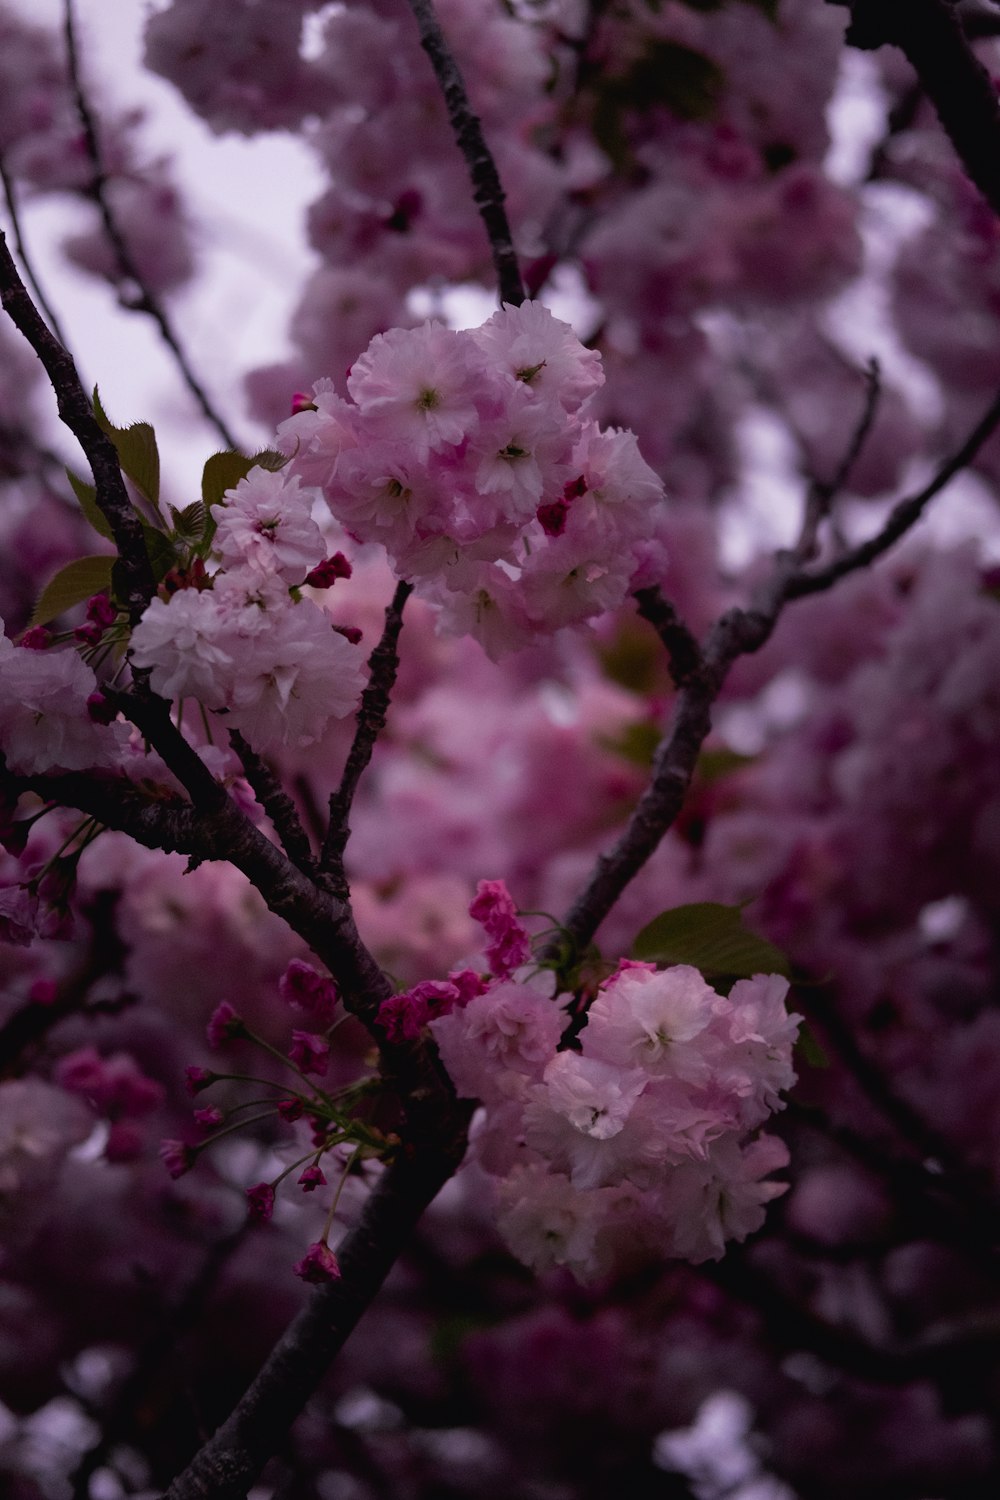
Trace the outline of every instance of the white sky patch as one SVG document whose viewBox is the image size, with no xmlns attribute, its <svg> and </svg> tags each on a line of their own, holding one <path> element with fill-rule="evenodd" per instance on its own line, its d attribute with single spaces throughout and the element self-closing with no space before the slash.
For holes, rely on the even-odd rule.
<svg viewBox="0 0 1000 1500">
<path fill-rule="evenodd" d="M 247 418 L 241 383 L 247 369 L 284 358 L 289 349 L 286 327 L 305 278 L 318 262 L 304 235 L 304 210 L 323 188 L 323 172 L 302 140 L 290 134 L 217 137 L 194 115 L 169 83 L 141 68 L 142 34 L 148 7 L 144 0 L 78 0 L 75 12 L 84 70 L 97 116 L 139 105 L 147 114 L 139 139 L 147 159 L 167 158 L 192 222 L 199 273 L 190 286 L 164 300 L 165 309 L 196 373 L 238 440 L 253 447 L 264 445 L 271 434 Z M 67 264 L 57 248 L 63 235 L 79 227 L 85 211 L 68 197 L 47 197 L 31 202 L 21 197 L 23 227 L 33 264 L 64 327 L 86 388 L 98 384 L 106 410 L 120 424 L 146 419 L 155 422 L 163 462 L 165 499 L 180 506 L 198 495 L 203 461 L 223 443 L 201 415 L 149 317 L 121 309 L 111 288 Z M 13 0 L 28 20 L 61 24 L 62 0 Z M 74 455 L 69 437 L 58 440 L 61 452 Z"/>
</svg>

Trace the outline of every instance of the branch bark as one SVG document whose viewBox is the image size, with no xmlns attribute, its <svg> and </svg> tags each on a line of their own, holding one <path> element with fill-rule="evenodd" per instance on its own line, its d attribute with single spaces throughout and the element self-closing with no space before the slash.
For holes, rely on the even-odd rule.
<svg viewBox="0 0 1000 1500">
<path fill-rule="evenodd" d="M 859 49 L 874 50 L 888 43 L 902 51 L 915 71 L 965 169 L 996 213 L 1000 214 L 1000 104 L 991 76 L 976 56 L 951 0 L 828 0 L 849 7 L 852 17 L 844 40 Z"/>
<path fill-rule="evenodd" d="M 475 201 L 487 233 L 497 277 L 501 302 L 517 306 L 525 300 L 524 285 L 505 207 L 505 195 L 494 159 L 483 134 L 480 120 L 472 109 L 461 72 L 451 52 L 430 0 L 408 0 L 419 29 L 421 43 L 430 60 L 445 100 L 455 139 L 468 165 Z"/>
<path fill-rule="evenodd" d="M 346 901 L 348 890 L 342 859 L 350 834 L 349 817 L 360 779 L 371 759 L 375 743 L 384 726 L 399 665 L 398 644 L 403 622 L 403 608 L 413 589 L 412 584 L 401 580 L 386 611 L 384 630 L 369 660 L 369 680 L 362 694 L 357 716 L 357 727 L 339 787 L 329 798 L 329 822 L 321 858 L 321 869 L 332 877 L 332 890 Z"/>
<path fill-rule="evenodd" d="M 0 230 L 0 300 L 5 311 L 39 357 L 56 395 L 59 417 L 78 440 L 91 467 L 98 505 L 111 527 L 120 556 L 126 582 L 126 602 L 132 624 L 137 622 L 155 592 L 155 583 L 143 539 L 140 520 L 129 499 L 114 446 L 98 424 L 71 355 L 46 324 L 29 296 L 8 248 L 6 237 Z"/>
<path fill-rule="evenodd" d="M 234 1411 L 166 1492 L 165 1500 L 241 1500 L 322 1380 L 332 1362 L 381 1287 L 421 1215 L 459 1164 L 465 1145 L 464 1127 L 455 1131 L 456 1121 L 442 1121 L 445 1147 L 426 1147 L 411 1159 L 401 1158 L 387 1168 L 365 1205 L 361 1219 L 337 1251 L 342 1277 L 332 1284 L 317 1288 L 283 1335 Z"/>
</svg>

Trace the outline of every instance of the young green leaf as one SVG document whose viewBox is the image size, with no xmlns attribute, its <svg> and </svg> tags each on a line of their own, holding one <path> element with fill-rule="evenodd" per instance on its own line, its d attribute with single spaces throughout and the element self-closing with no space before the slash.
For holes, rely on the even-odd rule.
<svg viewBox="0 0 1000 1500">
<path fill-rule="evenodd" d="M 774 945 L 750 931 L 744 924 L 741 908 L 717 903 L 706 902 L 681 906 L 662 913 L 641 930 L 633 944 L 632 955 L 638 959 L 666 964 L 688 964 L 698 969 L 708 978 L 746 978 L 758 973 L 775 973 L 790 976 L 788 958 Z"/>
<path fill-rule="evenodd" d="M 115 446 L 122 470 L 146 499 L 155 507 L 158 503 L 160 484 L 160 469 L 158 449 L 153 427 L 148 422 L 140 422 L 121 429 L 112 423 L 104 410 L 95 385 L 93 399 L 95 416 L 100 426 Z"/>
<path fill-rule="evenodd" d="M 208 508 L 203 501 L 197 500 L 180 510 L 171 506 L 170 511 L 175 531 L 180 539 L 189 543 L 197 543 L 203 539 L 208 521 Z"/>
<path fill-rule="evenodd" d="M 288 461 L 288 456 L 274 450 L 264 449 L 251 456 L 234 450 L 224 450 L 211 455 L 204 465 L 202 480 L 202 500 L 206 507 L 222 504 L 226 491 L 232 490 L 255 467 L 261 467 L 273 472 L 280 470 Z"/>
<path fill-rule="evenodd" d="M 801 1020 L 795 1046 L 795 1052 L 802 1062 L 813 1068 L 826 1069 L 830 1067 L 830 1060 L 814 1033 L 806 1021 Z"/>
<path fill-rule="evenodd" d="M 158 529 L 142 523 L 142 531 L 146 549 L 155 579 L 158 583 L 178 561 L 175 546 L 171 539 Z"/>
<path fill-rule="evenodd" d="M 61 568 L 44 588 L 35 606 L 30 622 L 32 626 L 46 625 L 72 607 L 111 587 L 113 567 L 117 559 L 112 555 L 95 555 L 77 559 Z"/>
<path fill-rule="evenodd" d="M 109 522 L 99 507 L 96 500 L 96 488 L 79 477 L 67 467 L 66 474 L 85 518 L 97 533 L 109 540 L 113 540 L 113 532 Z"/>
</svg>

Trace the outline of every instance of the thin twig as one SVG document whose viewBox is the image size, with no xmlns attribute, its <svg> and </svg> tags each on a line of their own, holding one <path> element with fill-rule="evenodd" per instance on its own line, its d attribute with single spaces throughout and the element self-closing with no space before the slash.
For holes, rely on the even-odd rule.
<svg viewBox="0 0 1000 1500">
<path fill-rule="evenodd" d="M 155 591 L 155 582 L 144 542 L 140 520 L 128 497 L 114 446 L 98 424 L 71 355 L 47 325 L 26 291 L 8 247 L 5 235 L 0 230 L 0 300 L 6 312 L 38 355 L 56 395 L 60 418 L 78 439 L 91 467 L 99 507 L 111 526 L 124 573 L 126 602 L 132 623 L 137 623 Z"/>
<path fill-rule="evenodd" d="M 29 254 L 21 225 L 15 187 L 2 156 L 0 156 L 0 180 L 2 184 L 17 254 L 24 269 L 25 277 L 33 292 L 38 306 L 44 314 L 52 331 L 64 348 L 68 348 L 66 337 L 52 305 L 48 300 L 41 285 Z"/>
<path fill-rule="evenodd" d="M 399 664 L 398 642 L 403 622 L 403 608 L 414 586 L 401 580 L 386 611 L 383 633 L 369 660 L 369 680 L 362 694 L 357 716 L 356 730 L 339 787 L 329 799 L 329 821 L 319 868 L 333 876 L 333 891 L 343 899 L 347 899 L 347 886 L 343 866 L 343 855 L 350 835 L 349 818 L 358 783 L 370 760 L 376 740 L 384 727 Z"/>
<path fill-rule="evenodd" d="M 224 421 L 214 408 L 201 383 L 195 374 L 164 310 L 146 282 L 111 209 L 106 190 L 109 179 L 104 167 L 95 118 L 82 84 L 72 0 L 64 0 L 64 28 L 69 74 L 88 156 L 93 169 L 93 177 L 88 191 L 98 209 L 105 232 L 117 259 L 120 275 L 132 282 L 139 292 L 138 298 L 128 300 L 128 308 L 146 313 L 156 323 L 161 337 L 171 352 L 183 379 L 208 421 L 213 425 L 228 448 L 236 449 L 239 445 Z"/>
<path fill-rule="evenodd" d="M 316 861 L 293 800 L 281 785 L 275 772 L 249 744 L 240 731 L 230 731 L 230 740 L 243 765 L 247 779 L 259 803 L 270 819 L 290 859 L 306 874 L 312 876 L 316 875 Z"/>
<path fill-rule="evenodd" d="M 943 490 L 953 477 L 970 463 L 990 436 L 1000 427 L 1000 393 L 962 444 L 938 469 L 926 485 L 914 494 L 897 502 L 884 525 L 877 534 L 837 558 L 825 567 L 814 572 L 800 572 L 788 580 L 786 596 L 790 600 L 826 590 L 842 576 L 866 566 L 887 551 L 915 525 L 931 500 Z"/>
<path fill-rule="evenodd" d="M 865 397 L 860 415 L 836 470 L 827 480 L 814 479 L 807 495 L 801 532 L 795 551 L 796 558 L 801 564 L 811 561 L 817 553 L 819 529 L 823 521 L 829 518 L 833 503 L 847 482 L 868 438 L 876 415 L 881 394 L 880 366 L 877 359 L 871 358 L 865 369 Z"/>
<path fill-rule="evenodd" d="M 485 227 L 497 276 L 501 302 L 517 306 L 525 300 L 523 281 L 504 204 L 505 196 L 493 156 L 485 140 L 479 118 L 472 109 L 462 75 L 437 19 L 431 0 L 408 0 L 418 26 L 421 43 L 431 62 L 445 100 L 454 136 L 469 168 L 475 202 Z"/>
<path fill-rule="evenodd" d="M 910 530 L 930 502 L 971 459 L 1000 423 L 1000 394 L 960 447 L 944 462 L 926 486 L 897 504 L 878 534 L 815 573 L 805 572 L 798 563 L 802 544 L 779 555 L 771 578 L 758 588 L 748 608 L 730 610 L 714 624 L 701 651 L 700 665 L 683 684 L 676 701 L 671 729 L 658 746 L 651 779 L 613 849 L 598 856 L 592 874 L 561 924 L 560 937 L 567 970 L 585 948 L 628 884 L 648 860 L 680 812 L 703 745 L 711 728 L 713 706 L 736 659 L 759 650 L 767 642 L 787 602 L 831 587 L 839 578 L 868 565 Z M 557 945 L 554 941 L 546 956 L 557 958 Z"/>
</svg>

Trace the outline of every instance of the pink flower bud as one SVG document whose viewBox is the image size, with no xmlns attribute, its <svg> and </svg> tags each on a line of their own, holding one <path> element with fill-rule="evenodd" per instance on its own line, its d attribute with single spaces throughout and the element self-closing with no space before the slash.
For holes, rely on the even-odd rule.
<svg viewBox="0 0 1000 1500">
<path fill-rule="evenodd" d="M 307 1011 L 327 1022 L 332 1020 L 339 996 L 335 982 L 330 978 L 322 975 L 309 964 L 299 959 L 292 959 L 279 982 L 279 995 L 288 1005 Z"/>
<path fill-rule="evenodd" d="M 298 1184 L 302 1186 L 304 1192 L 310 1192 L 327 1184 L 327 1179 L 319 1166 L 315 1164 L 304 1169 L 298 1180 Z"/>
<path fill-rule="evenodd" d="M 245 1037 L 247 1033 L 245 1025 L 229 1002 L 223 1001 L 217 1006 L 210 1019 L 205 1032 L 209 1045 L 215 1048 L 220 1047 L 226 1040 Z"/>
<path fill-rule="evenodd" d="M 116 719 L 118 710 L 100 691 L 96 691 L 87 697 L 87 709 L 90 719 L 96 723 L 107 725 L 112 723 Z"/>
<path fill-rule="evenodd" d="M 197 1065 L 189 1065 L 185 1070 L 185 1088 L 189 1095 L 194 1096 L 211 1086 L 216 1081 L 217 1075 Z"/>
<path fill-rule="evenodd" d="M 289 1055 L 293 1063 L 304 1073 L 311 1073 L 321 1076 L 326 1073 L 329 1063 L 330 1048 L 327 1042 L 313 1033 L 294 1029 Z"/>
<path fill-rule="evenodd" d="M 314 1284 L 331 1283 L 341 1278 L 341 1270 L 336 1257 L 326 1244 L 318 1242 L 309 1246 L 303 1259 L 294 1265 L 293 1272 L 307 1282 Z"/>
<path fill-rule="evenodd" d="M 344 637 L 350 644 L 359 644 L 363 637 L 363 633 L 359 628 L 334 624 L 333 628 L 336 632 Z"/>
<path fill-rule="evenodd" d="M 195 1148 L 179 1140 L 167 1139 L 161 1143 L 159 1154 L 170 1177 L 176 1180 L 187 1173 L 193 1166 L 197 1158 L 197 1152 Z"/>
<path fill-rule="evenodd" d="M 269 1222 L 272 1217 L 274 1204 L 274 1187 L 268 1183 L 262 1182 L 252 1186 L 246 1190 L 249 1217 L 252 1222 L 265 1223 Z"/>
<path fill-rule="evenodd" d="M 305 583 L 315 588 L 329 588 L 339 579 L 352 577 L 352 566 L 343 553 L 337 552 L 314 567 L 306 576 Z"/>
<path fill-rule="evenodd" d="M 35 626 L 25 631 L 20 640 L 19 645 L 24 648 L 34 650 L 44 650 L 50 644 L 51 638 L 50 632 L 42 626 Z"/>
</svg>

